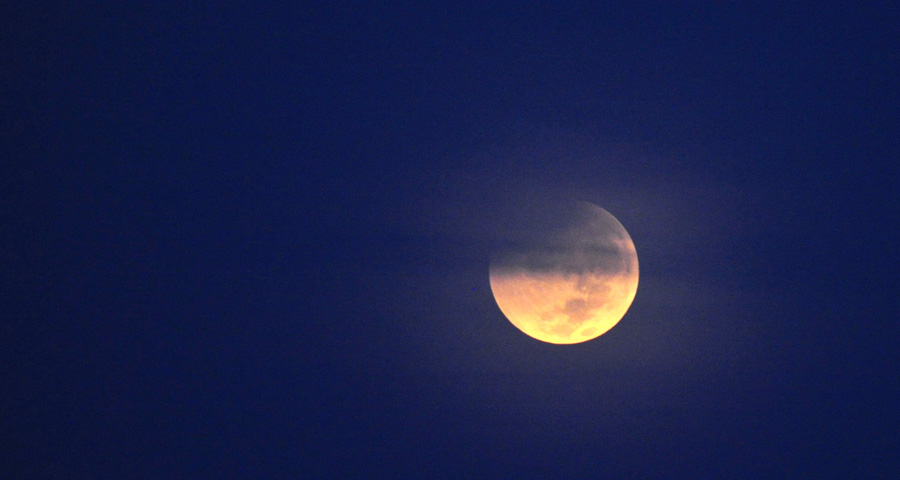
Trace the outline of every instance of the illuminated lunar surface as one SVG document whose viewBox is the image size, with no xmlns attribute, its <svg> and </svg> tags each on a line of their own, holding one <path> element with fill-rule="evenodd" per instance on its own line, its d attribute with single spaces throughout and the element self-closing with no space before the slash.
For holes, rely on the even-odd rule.
<svg viewBox="0 0 900 480">
<path fill-rule="evenodd" d="M 572 211 L 545 232 L 530 236 L 528 241 L 518 242 L 495 255 L 490 264 L 490 284 L 498 306 L 511 323 L 529 336 L 548 343 L 569 344 L 584 342 L 606 333 L 620 321 L 634 300 L 638 283 L 638 261 L 634 244 L 624 227 L 607 211 L 593 204 L 583 202 L 572 206 Z"/>
</svg>

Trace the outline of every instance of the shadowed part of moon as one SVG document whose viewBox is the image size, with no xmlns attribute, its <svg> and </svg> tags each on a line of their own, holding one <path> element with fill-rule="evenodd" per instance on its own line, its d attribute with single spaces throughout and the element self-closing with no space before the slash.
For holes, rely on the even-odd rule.
<svg viewBox="0 0 900 480">
<path fill-rule="evenodd" d="M 508 245 L 492 259 L 490 270 L 491 287 L 500 309 L 514 325 L 528 335 L 546 342 L 563 344 L 578 343 L 597 337 L 615 326 L 629 308 L 636 294 L 638 279 L 638 264 L 634 244 L 622 225 L 610 214 L 595 204 L 582 203 L 564 220 L 542 234 Z"/>
</svg>

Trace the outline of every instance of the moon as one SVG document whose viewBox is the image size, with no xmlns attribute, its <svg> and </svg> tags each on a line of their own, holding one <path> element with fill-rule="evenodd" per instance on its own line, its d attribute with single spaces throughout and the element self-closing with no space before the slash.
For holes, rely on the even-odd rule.
<svg viewBox="0 0 900 480">
<path fill-rule="evenodd" d="M 639 275 L 637 253 L 632 239 L 621 223 L 611 214 L 599 206 L 586 202 L 579 202 L 545 220 L 545 225 L 531 225 L 527 233 L 504 247 L 492 257 L 489 268 L 490 284 L 497 305 L 508 320 L 521 331 L 538 340 L 554 344 L 575 344 L 593 339 L 612 329 L 623 317 L 636 297 Z"/>
</svg>

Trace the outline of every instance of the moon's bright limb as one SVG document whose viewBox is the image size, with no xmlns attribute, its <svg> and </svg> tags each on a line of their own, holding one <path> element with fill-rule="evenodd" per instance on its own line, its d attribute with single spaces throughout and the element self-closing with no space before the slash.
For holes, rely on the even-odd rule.
<svg viewBox="0 0 900 480">
<path fill-rule="evenodd" d="M 497 304 L 510 322 L 529 336 L 548 343 L 571 344 L 590 340 L 608 331 L 620 321 L 634 300 L 638 283 L 638 262 L 634 243 L 621 223 L 607 211 L 593 204 L 582 202 L 574 207 L 575 214 L 564 219 L 563 225 L 531 239 L 511 246 L 493 257 L 490 267 L 490 283 Z"/>
</svg>

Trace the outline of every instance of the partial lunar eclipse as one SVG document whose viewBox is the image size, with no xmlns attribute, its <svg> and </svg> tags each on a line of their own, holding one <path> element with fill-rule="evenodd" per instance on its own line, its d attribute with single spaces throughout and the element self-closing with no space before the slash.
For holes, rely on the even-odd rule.
<svg viewBox="0 0 900 480">
<path fill-rule="evenodd" d="M 491 288 L 499 308 L 512 324 L 529 336 L 548 343 L 569 344 L 585 342 L 606 333 L 620 321 L 634 300 L 638 283 L 638 259 L 633 241 L 621 223 L 607 211 L 591 203 L 579 202 L 553 220 L 546 230 L 527 235 L 526 239 L 506 246 L 493 256 L 489 270 Z"/>
</svg>

